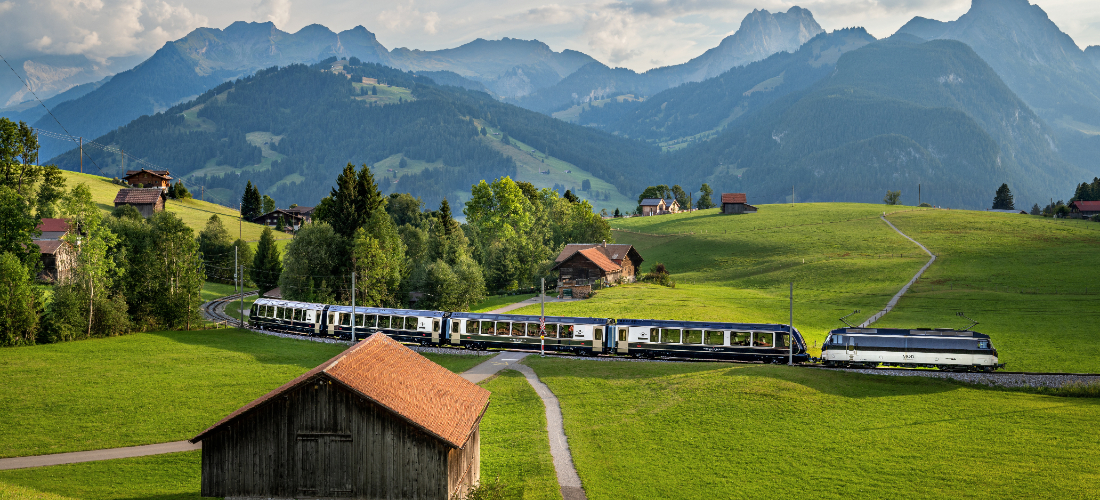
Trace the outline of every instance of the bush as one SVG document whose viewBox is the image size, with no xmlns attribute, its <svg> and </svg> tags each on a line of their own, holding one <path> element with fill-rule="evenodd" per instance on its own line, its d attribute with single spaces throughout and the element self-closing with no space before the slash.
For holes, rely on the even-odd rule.
<svg viewBox="0 0 1100 500">
<path fill-rule="evenodd" d="M 645 282 L 652 283 L 663 286 L 674 288 L 675 284 L 665 266 L 663 263 L 657 263 L 653 270 L 643 276 L 640 281 Z"/>
<path fill-rule="evenodd" d="M 1094 222 L 1100 222 L 1100 214 L 1098 214 L 1090 217 L 1089 220 L 1093 221 Z"/>
<path fill-rule="evenodd" d="M 482 482 L 472 486 L 465 492 L 456 494 L 452 500 L 502 500 L 506 498 L 505 493 L 505 487 L 500 481 L 499 476 L 494 482 Z"/>
<path fill-rule="evenodd" d="M 930 208 L 933 206 L 926 202 L 919 204 L 919 207 Z"/>
</svg>

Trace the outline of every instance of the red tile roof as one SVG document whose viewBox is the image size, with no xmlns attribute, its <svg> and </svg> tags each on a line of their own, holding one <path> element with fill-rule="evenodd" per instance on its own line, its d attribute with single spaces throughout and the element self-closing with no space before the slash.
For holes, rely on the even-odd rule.
<svg viewBox="0 0 1100 500">
<path fill-rule="evenodd" d="M 1076 206 L 1078 210 L 1083 211 L 1100 211 L 1100 201 L 1075 201 L 1071 203 L 1071 206 Z"/>
<path fill-rule="evenodd" d="M 635 249 L 630 244 L 607 244 L 597 243 L 595 244 L 567 244 L 559 254 L 555 260 L 557 262 L 561 262 L 581 250 L 589 248 L 598 248 L 602 252 L 610 259 L 620 261 L 633 251 L 639 264 L 643 261 Z"/>
<path fill-rule="evenodd" d="M 722 203 L 736 203 L 747 204 L 747 197 L 745 193 L 722 193 Z"/>
<path fill-rule="evenodd" d="M 42 232 L 67 232 L 69 229 L 69 225 L 66 219 L 52 218 L 44 218 L 37 228 Z"/>
<path fill-rule="evenodd" d="M 155 204 L 159 198 L 165 195 L 161 188 L 128 188 L 119 190 L 114 201 L 116 205 L 121 203 L 132 204 Z"/>
<path fill-rule="evenodd" d="M 578 253 L 582 255 L 595 264 L 605 272 L 613 272 L 621 270 L 621 266 L 617 265 L 612 261 L 597 248 L 591 248 L 587 249 L 581 250 Z"/>
<path fill-rule="evenodd" d="M 376 333 L 328 361 L 235 411 L 191 440 L 196 443 L 213 430 L 273 398 L 317 377 L 328 377 L 404 419 L 455 448 L 461 447 L 479 422 L 489 402 L 489 392 L 425 358 L 381 333 Z"/>
</svg>

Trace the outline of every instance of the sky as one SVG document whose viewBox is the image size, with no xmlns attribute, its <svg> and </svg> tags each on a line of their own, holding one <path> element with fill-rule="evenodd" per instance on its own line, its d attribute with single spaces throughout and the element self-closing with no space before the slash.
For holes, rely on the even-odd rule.
<svg viewBox="0 0 1100 500">
<path fill-rule="evenodd" d="M 607 64 L 642 71 L 659 66 L 682 63 L 717 45 L 722 38 L 736 31 L 743 17 L 754 9 L 785 11 L 794 5 L 809 9 L 825 31 L 861 25 L 876 37 L 887 37 L 915 15 L 946 21 L 956 19 L 969 9 L 970 0 L 813 0 L 794 2 L 763 0 L 326 0 L 0 0 L 0 55 L 10 59 L 30 59 L 44 55 L 81 55 L 102 63 L 114 58 L 150 55 L 168 41 L 180 38 L 197 27 L 223 28 L 235 21 L 272 21 L 283 31 L 294 32 L 309 24 L 322 24 L 337 32 L 361 25 L 375 34 L 386 48 L 405 47 L 427 50 L 454 47 L 478 38 L 497 39 L 504 37 L 541 40 L 555 50 L 571 49 L 581 51 Z M 1079 46 L 1100 45 L 1100 0 L 1041 0 L 1036 2 Z"/>
</svg>

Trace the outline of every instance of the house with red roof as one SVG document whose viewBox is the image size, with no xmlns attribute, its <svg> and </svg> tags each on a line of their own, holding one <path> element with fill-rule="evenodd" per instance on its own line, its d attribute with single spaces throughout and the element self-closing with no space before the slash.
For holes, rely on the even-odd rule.
<svg viewBox="0 0 1100 500">
<path fill-rule="evenodd" d="M 629 244 L 608 244 L 604 242 L 597 244 L 567 244 L 559 254 L 553 269 L 559 273 L 558 284 L 559 296 L 567 296 L 575 298 L 585 298 L 589 296 L 594 286 L 599 287 L 634 281 L 636 273 L 643 260 L 639 253 Z"/>
<path fill-rule="evenodd" d="M 135 207 L 143 217 L 147 218 L 151 216 L 156 212 L 164 210 L 167 197 L 166 191 L 159 188 L 128 188 L 119 190 L 114 201 L 114 205 L 116 208 L 122 205 L 131 205 Z"/>
<path fill-rule="evenodd" d="M 1081 218 L 1088 218 L 1096 215 L 1100 215 L 1100 201 L 1082 201 L 1078 200 L 1070 203 L 1069 206 L 1074 217 Z"/>
<path fill-rule="evenodd" d="M 490 392 L 422 356 L 384 334 L 378 332 L 313 369 L 240 408 L 189 441 L 202 444 L 201 496 L 248 498 L 420 498 L 444 500 L 459 497 L 480 480 L 480 422 L 489 404 Z"/>
<path fill-rule="evenodd" d="M 71 274 L 75 261 L 75 253 L 72 245 L 62 239 L 73 229 L 66 219 L 54 218 L 43 218 L 37 228 L 40 232 L 39 236 L 33 241 L 39 248 L 42 265 L 38 278 L 44 282 L 55 283 L 66 280 Z"/>
<path fill-rule="evenodd" d="M 734 214 L 757 213 L 757 207 L 747 204 L 747 197 L 745 193 L 722 193 L 722 214 Z"/>
</svg>

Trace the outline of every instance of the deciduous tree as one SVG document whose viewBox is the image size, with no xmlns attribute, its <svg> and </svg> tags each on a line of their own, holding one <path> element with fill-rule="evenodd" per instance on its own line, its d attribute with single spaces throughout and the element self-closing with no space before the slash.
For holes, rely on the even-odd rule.
<svg viewBox="0 0 1100 500">
<path fill-rule="evenodd" d="M 27 269 L 20 260 L 19 256 L 10 252 L 0 252 L 0 346 L 34 345 L 42 306 L 42 294 L 31 280 Z"/>
</svg>

